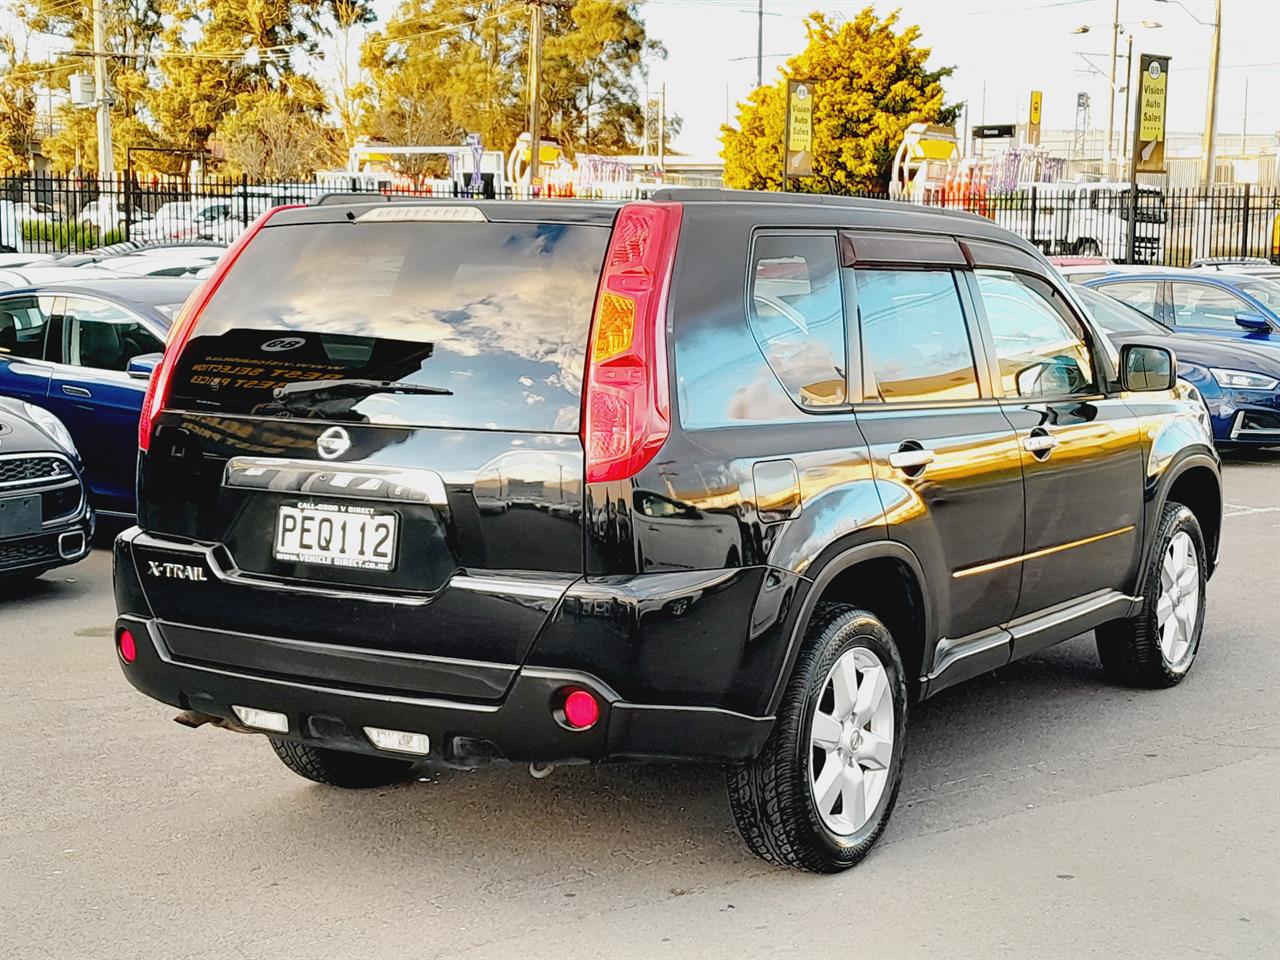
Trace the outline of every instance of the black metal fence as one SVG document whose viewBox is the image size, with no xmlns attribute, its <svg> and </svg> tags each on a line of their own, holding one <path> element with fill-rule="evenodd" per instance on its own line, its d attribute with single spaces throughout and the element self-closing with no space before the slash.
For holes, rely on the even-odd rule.
<svg viewBox="0 0 1280 960">
<path fill-rule="evenodd" d="M 265 209 L 278 204 L 309 202 L 330 191 L 400 193 L 425 196 L 527 196 L 527 190 L 495 189 L 490 177 L 476 193 L 451 180 L 423 180 L 404 187 L 366 176 L 329 174 L 312 181 L 262 183 L 242 177 L 164 178 L 131 174 L 109 179 L 39 175 L 0 179 L 0 199 L 13 202 L 13 224 L 0 220 L 0 246 L 18 246 L 5 232 L 17 233 L 23 250 L 45 252 L 80 252 L 117 241 L 209 240 L 228 243 Z M 1275 257 L 1275 222 L 1280 210 L 1280 191 L 1228 185 L 1210 191 L 1164 190 L 1142 185 L 1135 203 L 1126 184 L 1063 182 L 1022 187 L 1004 195 L 986 194 L 978 187 L 965 193 L 941 191 L 928 197 L 927 204 L 977 213 L 1036 243 L 1046 254 L 1097 256 L 1117 261 L 1179 266 L 1207 257 Z M 647 196 L 655 186 L 618 183 L 589 188 L 566 186 L 549 188 L 553 195 L 631 199 Z"/>
</svg>

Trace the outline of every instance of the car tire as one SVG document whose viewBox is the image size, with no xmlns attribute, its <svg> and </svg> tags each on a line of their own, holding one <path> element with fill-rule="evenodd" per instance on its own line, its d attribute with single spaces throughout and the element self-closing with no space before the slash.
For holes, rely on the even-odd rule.
<svg viewBox="0 0 1280 960">
<path fill-rule="evenodd" d="M 819 603 L 812 616 L 794 669 L 787 683 L 772 731 L 759 756 L 726 771 L 730 808 L 743 840 L 756 855 L 771 863 L 821 873 L 836 873 L 856 865 L 872 849 L 889 819 L 900 787 L 906 730 L 907 689 L 901 657 L 887 627 L 869 611 L 842 604 Z"/>
<path fill-rule="evenodd" d="M 347 789 L 364 789 L 402 783 L 413 776 L 414 761 L 375 756 L 314 746 L 309 744 L 277 737 L 268 737 L 276 756 L 294 773 L 306 779 L 326 785 Z"/>
<path fill-rule="evenodd" d="M 1086 256 L 1101 256 L 1101 249 L 1097 241 L 1092 239 L 1085 239 L 1077 242 L 1077 255 Z"/>
<path fill-rule="evenodd" d="M 1181 503 L 1167 503 L 1162 511 L 1153 548 L 1141 582 L 1142 609 L 1136 616 L 1106 623 L 1095 630 L 1097 648 L 1104 672 L 1110 679 L 1128 686 L 1155 688 L 1175 686 L 1187 675 L 1198 653 L 1204 619 L 1207 558 L 1202 531 L 1194 514 Z"/>
</svg>

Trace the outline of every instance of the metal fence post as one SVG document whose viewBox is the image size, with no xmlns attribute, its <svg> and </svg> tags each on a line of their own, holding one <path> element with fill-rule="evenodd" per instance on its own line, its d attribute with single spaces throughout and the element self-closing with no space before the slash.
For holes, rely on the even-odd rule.
<svg viewBox="0 0 1280 960">
<path fill-rule="evenodd" d="M 241 174 L 241 187 L 242 223 L 247 227 L 249 223 L 248 177 L 246 172 Z"/>
<path fill-rule="evenodd" d="M 1245 182 L 1242 199 L 1242 221 L 1239 256 L 1244 257 L 1249 256 L 1250 210 L 1250 184 Z"/>
<path fill-rule="evenodd" d="M 123 239 L 127 241 L 131 240 L 131 225 L 133 217 L 133 193 L 134 173 L 132 165 L 131 154 L 127 151 L 124 191 L 124 201 L 125 205 Z"/>
<path fill-rule="evenodd" d="M 1030 222 L 1030 241 L 1033 246 L 1039 246 L 1037 238 L 1037 187 L 1033 185 L 1031 189 Z"/>
</svg>

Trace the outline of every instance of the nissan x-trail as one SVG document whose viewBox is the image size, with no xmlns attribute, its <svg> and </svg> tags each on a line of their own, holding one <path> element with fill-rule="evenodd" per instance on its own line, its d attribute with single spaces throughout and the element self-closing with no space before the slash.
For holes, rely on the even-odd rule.
<svg viewBox="0 0 1280 960">
<path fill-rule="evenodd" d="M 667 190 L 639 203 L 390 200 L 347 196 L 267 213 L 234 245 L 176 323 L 140 418 L 138 523 L 116 542 L 117 651 L 126 678 L 145 694 L 181 709 L 180 720 L 265 733 L 278 758 L 304 778 L 348 788 L 410 779 L 417 764 L 527 763 L 539 774 L 560 763 L 679 758 L 726 764 L 730 805 L 746 844 L 768 861 L 831 872 L 857 863 L 881 835 L 898 791 L 912 703 L 954 684 L 1093 629 L 1104 673 L 1123 684 L 1176 685 L 1196 658 L 1221 521 L 1219 465 L 1198 404 L 1181 396 L 1168 350 L 1133 345 L 1115 354 L 1049 264 L 1026 242 L 978 217 L 868 200 Z"/>
</svg>

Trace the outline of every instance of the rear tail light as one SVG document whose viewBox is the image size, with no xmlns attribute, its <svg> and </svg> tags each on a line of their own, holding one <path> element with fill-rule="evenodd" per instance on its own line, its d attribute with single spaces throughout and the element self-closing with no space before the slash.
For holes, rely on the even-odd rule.
<svg viewBox="0 0 1280 960">
<path fill-rule="evenodd" d="M 666 307 L 683 207 L 673 203 L 636 203 L 623 206 L 615 220 L 594 314 L 584 390 L 583 441 L 586 458 L 586 479 L 590 484 L 630 478 L 651 461 L 669 434 L 669 393 L 666 358 Z"/>
<path fill-rule="evenodd" d="M 166 406 L 170 397 L 174 368 L 195 326 L 199 316 L 238 257 L 260 229 L 278 212 L 304 205 L 294 204 L 271 208 L 244 230 L 218 262 L 209 278 L 193 292 L 170 328 L 163 359 L 152 375 L 145 396 L 139 421 L 138 445 L 141 451 L 148 451 L 156 419 Z"/>
</svg>

